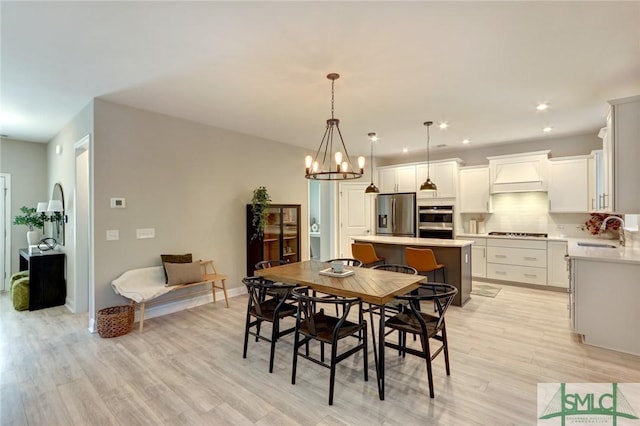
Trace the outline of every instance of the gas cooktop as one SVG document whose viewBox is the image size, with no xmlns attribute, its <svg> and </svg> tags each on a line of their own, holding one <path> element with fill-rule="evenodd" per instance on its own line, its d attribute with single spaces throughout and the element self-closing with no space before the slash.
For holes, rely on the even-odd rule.
<svg viewBox="0 0 640 426">
<path fill-rule="evenodd" d="M 528 237 L 543 238 L 547 238 L 549 234 L 543 233 L 539 233 L 517 232 L 499 232 L 495 231 L 493 232 L 489 232 L 488 235 L 496 236 L 519 237 Z"/>
</svg>

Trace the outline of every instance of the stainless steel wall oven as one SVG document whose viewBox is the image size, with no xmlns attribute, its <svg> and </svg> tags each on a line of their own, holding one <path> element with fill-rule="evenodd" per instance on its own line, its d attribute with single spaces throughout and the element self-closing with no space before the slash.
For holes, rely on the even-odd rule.
<svg viewBox="0 0 640 426">
<path fill-rule="evenodd" d="M 453 239 L 453 205 L 442 206 L 424 205 L 418 208 L 418 236 L 422 238 L 430 238 Z"/>
</svg>

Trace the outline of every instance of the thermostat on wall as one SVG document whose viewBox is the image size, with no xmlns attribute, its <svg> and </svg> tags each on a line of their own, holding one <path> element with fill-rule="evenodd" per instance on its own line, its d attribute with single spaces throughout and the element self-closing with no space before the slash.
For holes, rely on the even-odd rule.
<svg viewBox="0 0 640 426">
<path fill-rule="evenodd" d="M 123 198 L 111 198 L 110 200 L 110 204 L 111 208 L 125 208 L 125 199 Z"/>
</svg>

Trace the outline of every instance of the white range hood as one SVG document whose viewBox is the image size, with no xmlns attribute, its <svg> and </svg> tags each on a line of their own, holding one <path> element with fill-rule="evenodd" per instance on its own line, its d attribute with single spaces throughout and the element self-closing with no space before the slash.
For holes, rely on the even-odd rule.
<svg viewBox="0 0 640 426">
<path fill-rule="evenodd" d="M 488 157 L 490 171 L 491 193 L 528 192 L 536 191 L 539 192 L 546 192 L 548 185 L 548 157 L 550 150 L 530 153 Z"/>
</svg>

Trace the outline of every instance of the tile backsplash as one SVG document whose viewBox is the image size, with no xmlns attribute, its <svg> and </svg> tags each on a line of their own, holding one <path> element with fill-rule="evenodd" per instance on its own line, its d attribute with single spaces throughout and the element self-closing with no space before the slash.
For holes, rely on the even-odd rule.
<svg viewBox="0 0 640 426">
<path fill-rule="evenodd" d="M 492 199 L 493 213 L 482 215 L 478 214 L 461 214 L 464 232 L 469 232 L 469 219 L 484 220 L 484 227 L 487 231 L 546 233 L 552 236 L 564 235 L 570 237 L 582 237 L 589 236 L 588 232 L 580 229 L 588 218 L 589 214 L 551 214 L 548 210 L 548 197 L 546 192 L 525 192 L 521 193 L 515 193 L 493 194 Z"/>
</svg>

